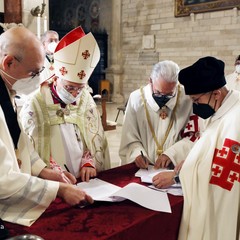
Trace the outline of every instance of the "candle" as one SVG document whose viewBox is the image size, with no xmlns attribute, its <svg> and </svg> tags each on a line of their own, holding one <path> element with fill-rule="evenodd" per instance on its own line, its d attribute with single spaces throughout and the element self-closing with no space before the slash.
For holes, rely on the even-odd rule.
<svg viewBox="0 0 240 240">
<path fill-rule="evenodd" d="M 44 32 L 46 32 L 48 28 L 47 25 L 47 17 L 45 15 L 44 20 Z"/>
<path fill-rule="evenodd" d="M 37 21 L 37 36 L 40 40 L 41 36 L 41 16 L 42 15 L 38 14 Z"/>
</svg>

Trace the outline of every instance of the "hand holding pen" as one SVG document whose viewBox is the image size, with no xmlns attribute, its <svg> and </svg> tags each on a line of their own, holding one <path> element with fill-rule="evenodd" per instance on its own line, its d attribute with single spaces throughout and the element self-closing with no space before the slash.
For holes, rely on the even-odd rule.
<svg viewBox="0 0 240 240">
<path fill-rule="evenodd" d="M 142 151 L 141 152 L 141 156 L 144 161 L 146 170 L 148 170 L 148 163 L 147 159 L 144 155 Z"/>
</svg>

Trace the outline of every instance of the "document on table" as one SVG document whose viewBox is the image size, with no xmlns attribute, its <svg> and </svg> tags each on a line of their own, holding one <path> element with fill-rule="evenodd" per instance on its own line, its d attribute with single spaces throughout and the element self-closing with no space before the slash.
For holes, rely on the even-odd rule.
<svg viewBox="0 0 240 240">
<path fill-rule="evenodd" d="M 96 178 L 91 180 L 88 182 L 83 182 L 76 184 L 95 200 L 98 201 L 108 201 L 112 202 L 121 201 L 128 199 L 144 207 L 152 210 L 164 212 L 171 213 L 171 209 L 167 193 L 159 191 L 154 190 L 142 185 L 135 183 L 130 183 L 122 188 L 102 180 Z"/>
<path fill-rule="evenodd" d="M 140 177 L 141 178 L 141 182 L 148 183 L 153 183 L 152 180 L 153 177 L 157 174 L 161 172 L 172 171 L 174 170 L 165 169 L 167 168 L 154 169 L 154 167 L 153 165 L 149 165 L 148 168 L 148 170 L 144 169 L 139 169 L 135 174 L 136 177 Z M 173 185 L 165 189 L 159 189 L 151 185 L 149 187 L 155 190 L 164 192 L 177 196 L 182 196 L 183 194 L 181 186 L 181 184 L 173 184 Z"/>
<path fill-rule="evenodd" d="M 153 165 L 148 165 L 148 169 L 139 169 L 135 174 L 136 177 L 140 177 L 142 182 L 148 183 L 152 183 L 152 178 L 157 174 L 161 172 L 172 171 L 174 170 L 170 170 L 166 168 L 155 169 Z"/>
<path fill-rule="evenodd" d="M 148 186 L 148 187 L 157 191 L 161 191 L 164 192 L 177 196 L 183 196 L 182 188 L 180 183 L 176 184 L 174 184 L 167 188 L 160 188 L 162 189 L 157 188 L 153 185 Z"/>
</svg>

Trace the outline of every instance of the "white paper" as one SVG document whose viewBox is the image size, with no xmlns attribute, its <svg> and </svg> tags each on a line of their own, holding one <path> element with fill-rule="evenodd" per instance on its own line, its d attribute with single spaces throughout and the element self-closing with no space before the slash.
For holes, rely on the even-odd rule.
<svg viewBox="0 0 240 240">
<path fill-rule="evenodd" d="M 122 188 L 115 185 L 99 179 L 97 178 L 94 179 L 90 179 L 90 181 L 88 182 L 82 182 L 77 184 L 77 186 L 78 186 L 82 189 L 95 200 L 98 201 L 110 201 L 108 202 L 121 201 L 125 199 L 110 197 L 110 196 Z"/>
<path fill-rule="evenodd" d="M 153 190 L 145 186 L 141 185 L 137 183 L 130 183 L 120 190 L 118 192 L 114 193 L 114 197 L 115 196 L 123 197 L 137 203 L 142 206 L 152 210 L 171 213 L 171 209 L 167 193 Z"/>
<path fill-rule="evenodd" d="M 157 188 L 153 185 L 148 186 L 148 187 L 157 191 L 165 192 L 176 196 L 183 196 L 182 188 L 180 183 L 176 184 L 174 184 L 167 188 L 165 188 L 161 189 Z"/>
<path fill-rule="evenodd" d="M 148 183 L 152 183 L 152 178 L 157 174 L 161 172 L 167 172 L 171 171 L 171 172 L 174 170 L 170 170 L 166 168 L 155 169 L 153 165 L 149 165 L 148 168 L 148 170 L 144 169 L 139 169 L 135 174 L 136 177 L 140 177 L 142 182 Z"/>
<path fill-rule="evenodd" d="M 131 183 L 122 188 L 115 185 L 99 179 L 95 178 L 90 180 L 89 182 L 83 182 L 76 184 L 94 199 L 94 200 L 99 201 L 111 201 L 109 202 L 121 201 L 125 199 L 128 199 L 142 206 L 152 210 L 171 213 L 171 209 L 168 197 L 166 192 L 156 191 L 145 186 L 141 185 L 137 183 Z"/>
</svg>

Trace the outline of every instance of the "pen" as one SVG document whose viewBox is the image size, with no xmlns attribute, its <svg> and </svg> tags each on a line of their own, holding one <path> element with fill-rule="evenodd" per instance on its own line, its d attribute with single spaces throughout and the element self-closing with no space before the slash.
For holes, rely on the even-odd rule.
<svg viewBox="0 0 240 240">
<path fill-rule="evenodd" d="M 65 169 L 70 173 L 70 172 L 66 164 L 64 164 Z"/>
<path fill-rule="evenodd" d="M 64 164 L 64 166 L 67 171 L 67 172 L 71 173 L 66 164 Z M 74 184 L 74 185 L 78 185 L 76 184 L 78 183 Z M 71 182 L 70 181 L 70 183 L 71 183 Z"/>
<path fill-rule="evenodd" d="M 141 155 L 143 159 L 144 160 L 146 165 L 147 165 L 147 161 L 145 157 L 144 156 L 142 151 L 140 151 L 141 153 Z M 145 169 L 148 170 L 148 167 Z"/>
</svg>

